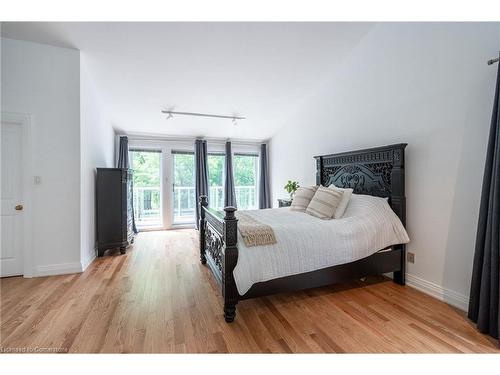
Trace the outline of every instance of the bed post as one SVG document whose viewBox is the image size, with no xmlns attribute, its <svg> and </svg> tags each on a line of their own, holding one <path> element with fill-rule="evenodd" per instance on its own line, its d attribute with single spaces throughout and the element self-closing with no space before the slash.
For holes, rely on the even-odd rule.
<svg viewBox="0 0 500 375">
<path fill-rule="evenodd" d="M 405 184 L 405 148 L 408 144 L 399 144 L 397 148 L 394 149 L 393 154 L 393 168 L 391 174 L 392 193 L 391 196 L 391 206 L 400 219 L 403 225 L 406 227 L 406 207 Z M 401 285 L 405 285 L 406 263 L 406 248 L 404 244 L 401 244 L 394 247 L 401 249 L 401 266 L 400 270 L 393 273 L 393 281 Z"/>
<path fill-rule="evenodd" d="M 202 264 L 206 264 L 207 260 L 205 255 L 206 241 L 205 230 L 206 232 L 205 219 L 205 212 L 204 208 L 208 206 L 208 203 L 207 196 L 203 195 L 199 197 L 199 206 L 200 204 L 199 210 L 200 214 L 199 225 L 200 247 L 200 260 Z"/>
<path fill-rule="evenodd" d="M 316 185 L 318 186 L 323 184 L 322 178 L 323 164 L 323 160 L 322 156 L 315 157 L 316 159 Z"/>
<path fill-rule="evenodd" d="M 229 323 L 234 321 L 236 313 L 236 305 L 238 302 L 239 296 L 233 274 L 233 271 L 236 266 L 238 258 L 237 237 L 237 220 L 235 216 L 236 207 L 229 206 L 224 208 L 225 213 L 223 230 L 224 234 L 224 247 L 222 271 L 222 289 L 224 301 L 224 315 L 225 321 Z"/>
</svg>

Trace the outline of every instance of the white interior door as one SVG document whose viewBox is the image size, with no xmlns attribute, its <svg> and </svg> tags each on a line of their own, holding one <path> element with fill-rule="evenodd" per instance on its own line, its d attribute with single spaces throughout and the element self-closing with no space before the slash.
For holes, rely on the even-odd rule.
<svg viewBox="0 0 500 375">
<path fill-rule="evenodd" d="M 23 275 L 23 158 L 23 126 L 19 123 L 2 122 L 1 121 L 1 188 L 0 192 L 1 203 L 0 221 L 1 228 L 0 237 L 0 277 L 19 275 Z"/>
</svg>

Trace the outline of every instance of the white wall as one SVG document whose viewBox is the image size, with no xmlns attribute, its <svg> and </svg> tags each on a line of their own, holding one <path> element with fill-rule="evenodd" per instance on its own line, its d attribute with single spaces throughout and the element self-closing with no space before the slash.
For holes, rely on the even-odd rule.
<svg viewBox="0 0 500 375">
<path fill-rule="evenodd" d="M 110 124 L 103 115 L 98 93 L 95 86 L 94 81 L 87 68 L 86 56 L 82 53 L 81 59 L 80 82 L 81 114 L 81 189 L 81 257 L 82 269 L 86 268 L 94 258 L 96 254 L 95 249 L 96 240 L 95 207 L 95 171 L 97 167 L 114 167 L 114 131 Z"/>
<path fill-rule="evenodd" d="M 497 56 L 500 43 L 499 24 L 415 24 L 379 24 L 357 45 L 331 77 L 326 77 L 325 86 L 295 111 L 290 113 L 288 120 L 270 142 L 270 164 L 274 205 L 278 197 L 286 196 L 283 186 L 288 179 L 298 179 L 302 185 L 315 184 L 315 166 L 312 156 L 402 142 L 408 142 L 406 162 L 407 226 L 411 241 L 407 249 L 416 254 L 416 262 L 408 265 L 409 283 L 463 308 L 467 307 L 481 186 L 494 90 L 496 67 L 486 65 L 487 59 Z"/>
<path fill-rule="evenodd" d="M 60 272 L 75 272 L 80 266 L 80 88 L 79 76 L 80 64 L 79 50 L 59 48 L 40 44 L 1 38 L 1 67 L 2 83 L 1 110 L 5 111 L 32 115 L 33 173 L 41 177 L 41 185 L 33 185 L 32 232 L 24 234 L 32 237 L 34 260 L 33 274 L 38 275 Z"/>
</svg>

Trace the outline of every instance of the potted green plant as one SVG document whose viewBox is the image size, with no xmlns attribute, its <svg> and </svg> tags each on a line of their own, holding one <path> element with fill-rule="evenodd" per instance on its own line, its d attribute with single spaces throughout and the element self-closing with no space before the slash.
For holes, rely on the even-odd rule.
<svg viewBox="0 0 500 375">
<path fill-rule="evenodd" d="M 290 199 L 292 200 L 294 195 L 296 191 L 299 187 L 299 183 L 297 181 L 293 181 L 289 180 L 288 181 L 284 188 L 290 195 Z"/>
</svg>

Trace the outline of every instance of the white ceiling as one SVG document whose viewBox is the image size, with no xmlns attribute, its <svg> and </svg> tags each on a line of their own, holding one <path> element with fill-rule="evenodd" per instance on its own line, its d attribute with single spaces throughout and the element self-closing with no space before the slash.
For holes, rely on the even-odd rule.
<svg viewBox="0 0 500 375">
<path fill-rule="evenodd" d="M 78 49 L 98 90 L 103 112 L 116 129 L 127 132 L 185 136 L 198 136 L 264 140 L 270 137 L 294 114 L 294 109 L 317 90 L 347 54 L 374 25 L 366 23 L 107 23 L 2 23 L 2 36 Z M 228 120 L 178 116 L 168 120 L 159 112 L 163 109 L 231 115 L 236 114 L 247 117 L 235 126 Z"/>
</svg>

